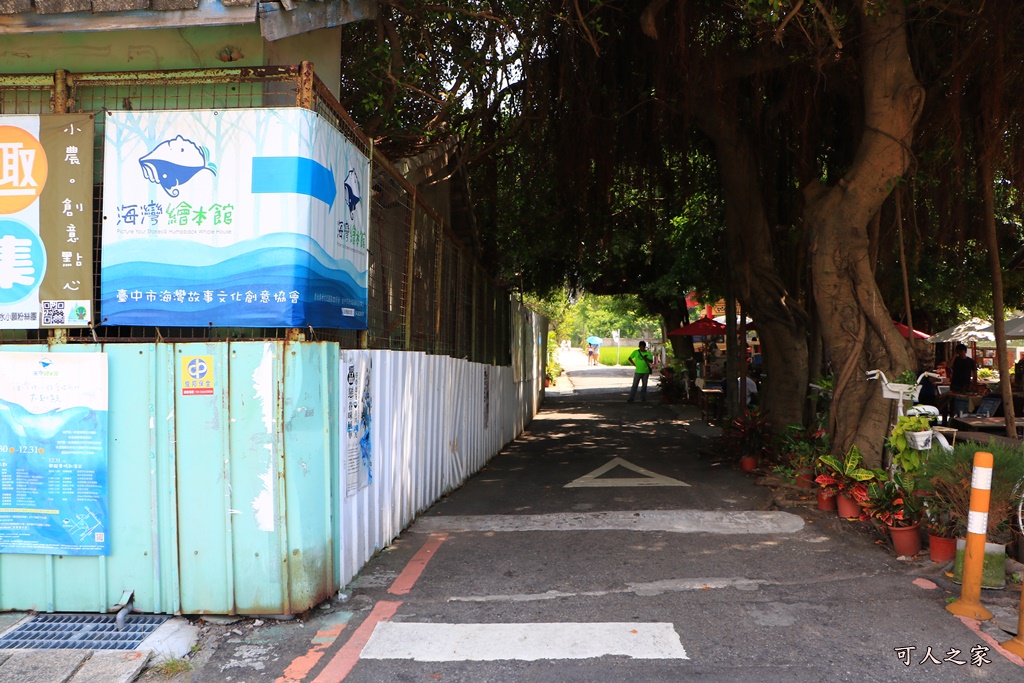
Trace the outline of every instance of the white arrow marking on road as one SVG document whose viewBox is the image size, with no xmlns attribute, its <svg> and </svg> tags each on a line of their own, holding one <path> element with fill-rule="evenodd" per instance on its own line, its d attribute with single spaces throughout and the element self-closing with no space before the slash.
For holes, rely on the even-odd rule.
<svg viewBox="0 0 1024 683">
<path fill-rule="evenodd" d="M 456 624 L 383 622 L 378 624 L 360 655 L 361 659 L 411 659 L 417 661 L 464 661 L 589 659 L 610 655 L 618 655 L 638 659 L 689 659 L 672 623 L 546 623 Z"/>
<path fill-rule="evenodd" d="M 666 476 L 657 474 L 619 457 L 615 457 L 605 464 L 591 472 L 565 485 L 565 488 L 592 487 L 632 487 L 655 486 L 691 486 L 686 483 Z M 620 466 L 642 475 L 642 478 L 622 478 L 614 477 L 600 478 L 609 471 Z"/>
</svg>

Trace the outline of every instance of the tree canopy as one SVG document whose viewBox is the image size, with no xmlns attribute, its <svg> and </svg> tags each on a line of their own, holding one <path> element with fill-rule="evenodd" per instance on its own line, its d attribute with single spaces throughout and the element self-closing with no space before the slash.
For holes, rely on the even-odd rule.
<svg viewBox="0 0 1024 683">
<path fill-rule="evenodd" d="M 889 316 L 911 320 L 916 328 L 940 329 L 969 312 L 1002 314 L 1003 296 L 1014 306 L 1024 297 L 1022 277 L 1001 270 L 1020 246 L 1024 155 L 1020 154 L 1024 83 L 1024 6 L 1013 0 L 722 0 L 452 0 L 446 3 L 382 0 L 378 19 L 345 26 L 342 66 L 345 106 L 389 156 L 402 156 L 453 136 L 460 142 L 457 164 L 469 171 L 485 257 L 511 286 L 539 294 L 558 289 L 637 295 L 672 327 L 685 312 L 684 294 L 691 290 L 733 294 L 757 320 L 767 356 L 779 358 L 773 377 L 796 370 L 767 400 L 785 421 L 796 419 L 807 380 L 827 357 L 839 358 L 837 393 L 849 390 L 850 414 L 835 425 L 840 448 L 863 438 L 881 419 L 881 404 L 869 397 L 860 372 L 873 366 L 905 370 L 914 355 L 886 325 Z"/>
</svg>

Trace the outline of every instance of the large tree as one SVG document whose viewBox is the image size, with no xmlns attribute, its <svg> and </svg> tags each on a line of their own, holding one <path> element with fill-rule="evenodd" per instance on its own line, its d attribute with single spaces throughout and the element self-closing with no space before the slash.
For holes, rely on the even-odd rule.
<svg viewBox="0 0 1024 683">
<path fill-rule="evenodd" d="M 980 7 L 966 0 L 553 0 L 538 2 L 452 0 L 447 5 L 384 0 L 376 23 L 345 27 L 345 72 L 352 95 L 343 102 L 392 157 L 457 136 L 456 166 L 470 169 L 485 251 L 510 284 L 535 292 L 567 285 L 601 293 L 639 293 L 673 325 L 684 313 L 683 297 L 691 285 L 730 290 L 757 321 L 769 374 L 764 398 L 779 426 L 800 420 L 806 383 L 817 371 L 821 338 L 838 376 L 833 411 L 836 449 L 857 445 L 877 464 L 891 408 L 864 373 L 877 367 L 890 376 L 917 365 L 912 350 L 891 324 L 891 315 L 947 324 L 966 300 L 948 294 L 949 280 L 978 278 L 971 242 L 992 244 L 992 273 L 1003 263 L 991 234 L 1015 247 L 1020 237 L 1004 217 L 1020 204 L 1020 195 L 991 181 L 1021 179 L 1016 99 L 998 85 L 1017 82 L 1021 49 L 1016 34 L 995 29 L 1018 25 L 1013 0 L 992 0 Z M 693 236 L 721 234 L 721 251 L 696 270 L 670 251 L 714 244 L 716 239 L 694 242 Z M 693 207 L 703 196 L 709 223 L 695 227 Z M 994 56 L 997 74 L 981 79 Z"/>
</svg>

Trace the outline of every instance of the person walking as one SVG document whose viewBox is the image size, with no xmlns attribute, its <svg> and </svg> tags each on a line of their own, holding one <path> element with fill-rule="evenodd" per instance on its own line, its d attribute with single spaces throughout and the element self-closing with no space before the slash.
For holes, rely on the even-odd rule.
<svg viewBox="0 0 1024 683">
<path fill-rule="evenodd" d="M 635 367 L 635 371 L 630 395 L 627 402 L 634 402 L 637 391 L 638 385 L 642 384 L 641 395 L 641 401 L 645 403 L 647 390 L 648 382 L 654 363 L 653 355 L 646 349 L 646 341 L 639 341 L 638 348 L 631 353 L 627 360 L 629 363 Z"/>
</svg>

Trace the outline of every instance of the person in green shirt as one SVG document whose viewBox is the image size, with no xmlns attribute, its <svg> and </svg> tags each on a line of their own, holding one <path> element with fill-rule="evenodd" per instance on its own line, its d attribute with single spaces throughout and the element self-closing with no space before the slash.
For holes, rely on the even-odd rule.
<svg viewBox="0 0 1024 683">
<path fill-rule="evenodd" d="M 648 382 L 654 363 L 654 359 L 652 354 L 646 350 L 646 342 L 641 340 L 638 344 L 638 349 L 633 351 L 627 359 L 629 363 L 635 367 L 635 371 L 631 391 L 627 402 L 634 402 L 637 391 L 638 385 L 642 383 L 641 396 L 641 401 L 645 403 Z"/>
</svg>

